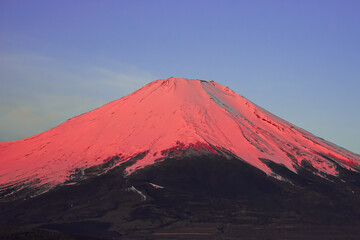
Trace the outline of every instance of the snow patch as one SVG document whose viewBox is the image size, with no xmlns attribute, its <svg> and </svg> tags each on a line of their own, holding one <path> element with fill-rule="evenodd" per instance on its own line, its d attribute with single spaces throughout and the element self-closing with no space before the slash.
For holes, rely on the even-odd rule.
<svg viewBox="0 0 360 240">
<path fill-rule="evenodd" d="M 131 187 L 126 189 L 126 191 L 129 191 L 134 192 L 140 195 L 144 201 L 147 199 L 145 195 L 140 191 L 133 186 L 131 186 Z"/>
<path fill-rule="evenodd" d="M 163 189 L 164 187 L 153 183 L 149 182 L 150 185 L 157 189 Z"/>
</svg>

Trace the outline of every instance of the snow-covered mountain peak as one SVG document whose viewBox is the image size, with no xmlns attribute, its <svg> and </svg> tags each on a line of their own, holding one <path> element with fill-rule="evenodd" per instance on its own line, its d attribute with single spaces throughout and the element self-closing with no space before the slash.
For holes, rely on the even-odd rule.
<svg viewBox="0 0 360 240">
<path fill-rule="evenodd" d="M 152 82 L 128 96 L 112 102 L 92 111 L 73 118 L 50 130 L 30 138 L 14 142 L 0 143 L 0 185 L 5 187 L 22 184 L 32 184 L 53 186 L 66 182 L 77 173 L 94 166 L 101 165 L 112 159 L 116 159 L 110 167 L 127 163 L 127 173 L 131 174 L 137 170 L 172 157 L 173 152 L 186 154 L 215 153 L 227 152 L 238 157 L 239 161 L 244 161 L 272 176 L 276 176 L 265 162 L 270 161 L 283 165 L 295 173 L 301 165 L 310 164 L 320 176 L 337 175 L 336 167 L 341 166 L 355 171 L 359 170 L 360 156 L 319 138 L 289 123 L 259 107 L 229 88 L 214 81 L 192 80 L 180 78 L 170 78 Z"/>
</svg>

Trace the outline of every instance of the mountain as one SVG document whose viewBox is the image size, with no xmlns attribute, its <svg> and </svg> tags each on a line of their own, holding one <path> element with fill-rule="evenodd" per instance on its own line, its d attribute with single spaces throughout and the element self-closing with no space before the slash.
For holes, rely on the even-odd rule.
<svg viewBox="0 0 360 240">
<path fill-rule="evenodd" d="M 338 175 L 337 165 L 355 171 L 359 170 L 360 156 L 321 139 L 271 114 L 230 89 L 213 81 L 190 80 L 171 78 L 166 80 L 155 81 L 126 97 L 119 99 L 95 110 L 73 118 L 55 128 L 30 138 L 8 143 L 1 143 L 0 148 L 1 159 L 0 182 L 2 188 L 28 186 L 50 188 L 60 184 L 73 182 L 73 178 L 81 178 L 85 169 L 105 163 L 116 157 L 119 159 L 112 163 L 112 167 L 127 162 L 140 154 L 145 155 L 125 169 L 128 174 L 171 156 L 171 152 L 192 148 L 202 151 L 209 151 L 215 153 L 220 150 L 229 152 L 255 167 L 274 177 L 282 178 L 266 164 L 263 158 L 284 166 L 294 172 L 305 162 L 315 168 L 322 177 Z"/>
<path fill-rule="evenodd" d="M 268 112 L 227 87 L 213 81 L 193 80 L 171 78 L 155 81 L 127 96 L 87 113 L 77 116 L 54 128 L 36 136 L 14 142 L 0 143 L 0 223 L 16 226 L 14 236 L 24 230 L 17 226 L 39 226 L 43 229 L 54 229 L 64 234 L 64 238 L 84 236 L 105 239 L 141 234 L 158 236 L 163 228 L 170 232 L 166 237 L 182 234 L 173 232 L 174 228 L 188 229 L 191 236 L 206 234 L 207 238 L 223 236 L 239 236 L 236 229 L 250 229 L 243 226 L 262 226 L 263 236 L 274 230 L 271 224 L 279 224 L 286 239 L 290 239 L 286 227 L 290 223 L 298 229 L 307 228 L 316 222 L 318 227 L 308 231 L 318 232 L 319 225 L 344 223 L 354 225 L 360 223 L 360 156 L 314 135 Z M 48 237 L 48 231 L 31 228 L 30 233 Z M 197 230 L 184 224 L 190 222 L 199 224 L 208 230 Z M 347 233 L 356 235 L 352 227 Z"/>
</svg>

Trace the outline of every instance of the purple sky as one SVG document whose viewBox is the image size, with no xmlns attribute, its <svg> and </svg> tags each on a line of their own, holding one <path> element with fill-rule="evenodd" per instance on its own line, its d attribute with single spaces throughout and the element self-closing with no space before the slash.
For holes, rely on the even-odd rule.
<svg viewBox="0 0 360 240">
<path fill-rule="evenodd" d="M 10 141 L 32 136 L 54 127 L 69 118 L 95 108 L 126 95 L 151 81 L 172 76 L 213 80 L 228 86 L 269 111 L 317 135 L 360 154 L 360 93 L 360 1 L 337 0 L 285 1 L 193 1 L 161 0 L 77 1 L 34 1 L 1 0 L 0 5 L 0 141 Z"/>
</svg>

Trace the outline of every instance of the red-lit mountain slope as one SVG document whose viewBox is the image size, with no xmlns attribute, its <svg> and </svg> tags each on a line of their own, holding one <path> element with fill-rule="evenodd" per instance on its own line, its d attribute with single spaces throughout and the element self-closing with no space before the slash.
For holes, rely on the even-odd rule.
<svg viewBox="0 0 360 240">
<path fill-rule="evenodd" d="M 318 170 L 317 175 L 337 175 L 335 164 L 354 171 L 359 171 L 360 156 L 317 137 L 270 113 L 228 88 L 216 82 L 171 78 L 166 80 L 157 80 L 129 95 L 92 111 L 71 119 L 55 128 L 30 138 L 14 142 L 0 143 L 0 186 L 5 189 L 11 186 L 53 186 L 66 182 L 75 171 L 102 164 L 115 156 L 119 156 L 118 165 L 130 160 L 139 153 L 146 153 L 145 157 L 134 162 L 126 168 L 128 174 L 162 160 L 173 150 L 181 150 L 192 149 L 186 153 L 195 154 L 195 150 L 208 152 L 227 151 L 239 157 L 239 161 L 243 160 L 272 176 L 282 179 L 260 160 L 267 159 L 283 165 L 295 172 L 304 160 Z"/>
</svg>

